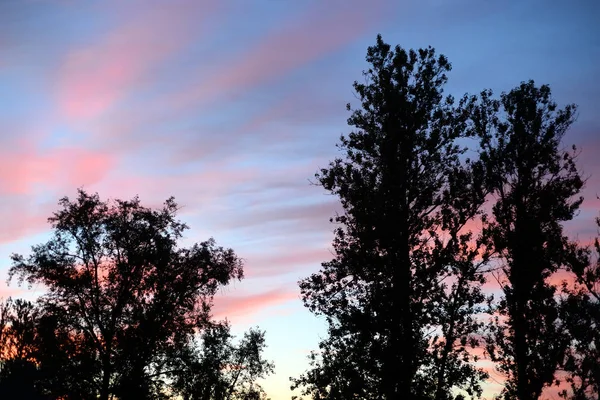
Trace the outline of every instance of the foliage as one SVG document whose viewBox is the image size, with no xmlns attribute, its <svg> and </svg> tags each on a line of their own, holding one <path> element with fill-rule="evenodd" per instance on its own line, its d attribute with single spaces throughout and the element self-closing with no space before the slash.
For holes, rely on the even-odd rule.
<svg viewBox="0 0 600 400">
<path fill-rule="evenodd" d="M 472 235 L 464 226 L 478 214 L 484 195 L 477 180 L 482 178 L 482 169 L 475 163 L 461 161 L 466 150 L 458 144 L 467 131 L 467 118 L 473 99 L 465 97 L 455 106 L 453 97 L 443 97 L 443 88 L 450 65 L 444 56 L 437 56 L 432 48 L 406 51 L 398 46 L 393 49 L 378 36 L 376 45 L 368 48 L 367 59 L 371 66 L 365 73 L 366 84 L 354 83 L 362 107 L 354 109 L 347 123 L 356 130 L 341 138 L 340 149 L 346 154 L 316 175 L 319 184 L 340 199 L 345 212 L 332 219 L 337 225 L 334 242 L 335 258 L 323 264 L 319 272 L 301 281 L 300 286 L 305 305 L 314 313 L 325 316 L 329 334 L 310 357 L 311 369 L 293 381 L 293 388 L 302 388 L 304 394 L 316 399 L 388 399 L 426 397 L 442 399 L 450 397 L 453 389 L 464 388 L 475 394 L 480 393 L 480 382 L 484 374 L 472 366 L 467 344 L 476 342 L 476 333 L 480 324 L 472 317 L 482 299 L 479 287 L 483 279 L 475 260 L 478 250 L 470 245 Z"/>
<path fill-rule="evenodd" d="M 9 299 L 0 303 L 0 393 L 11 398 L 43 399 L 39 386 L 31 382 L 39 382 L 41 375 L 35 364 L 35 342 L 37 341 L 35 325 L 37 317 L 37 311 L 32 303 L 21 299 L 13 300 Z"/>
<path fill-rule="evenodd" d="M 570 385 L 570 391 L 565 390 L 560 394 L 564 398 L 575 400 L 582 400 L 597 399 L 600 391 L 600 241 L 597 237 L 594 242 L 594 252 L 582 248 L 580 260 L 583 262 L 571 264 L 571 270 L 576 276 L 576 281 L 572 288 L 565 283 L 563 291 L 566 295 L 561 308 L 565 330 L 569 333 L 571 342 L 566 355 L 564 369 L 568 374 L 566 380 Z M 600 228 L 600 218 L 596 218 L 596 223 Z"/>
<path fill-rule="evenodd" d="M 264 377 L 273 371 L 273 364 L 261 357 L 265 344 L 264 332 L 254 329 L 246 332 L 241 340 L 237 345 L 233 345 L 229 324 L 225 322 L 213 324 L 202 333 L 199 346 L 189 346 L 187 355 L 184 359 L 185 373 L 179 376 L 174 388 L 187 400 L 214 399 L 248 400 L 253 399 L 263 399 L 267 396 L 256 380 Z"/>
<path fill-rule="evenodd" d="M 32 356 L 42 374 L 38 382 L 44 392 L 54 397 L 78 399 L 115 397 L 121 399 L 163 399 L 173 395 L 172 383 L 188 372 L 182 369 L 182 355 L 189 353 L 196 334 L 212 327 L 210 312 L 215 292 L 232 279 L 241 279 L 243 275 L 241 262 L 231 249 L 217 247 L 213 239 L 185 248 L 178 247 L 178 242 L 187 226 L 176 219 L 177 206 L 172 198 L 166 201 L 161 209 L 153 210 L 142 206 L 138 198 L 108 202 L 80 190 L 74 202 L 65 197 L 60 202 L 61 209 L 49 219 L 54 229 L 54 235 L 47 243 L 34 246 L 30 256 L 14 255 L 9 277 L 17 276 L 20 282 L 44 285 L 48 292 L 37 301 L 38 318 L 34 326 L 35 341 L 25 340 L 19 342 L 35 348 Z M 243 345 L 260 353 L 265 345 L 263 336 L 252 330 Z M 252 362 L 260 364 L 262 374 L 270 372 L 270 364 L 253 352 Z M 244 381 L 257 377 L 261 373 L 256 373 Z M 15 346 L 3 346 L 3 352 Z M 253 372 L 260 367 L 252 365 Z"/>
<path fill-rule="evenodd" d="M 555 298 L 556 288 L 547 282 L 548 278 L 560 268 L 575 261 L 575 246 L 563 233 L 562 222 L 571 220 L 582 201 L 577 195 L 584 184 L 575 165 L 575 149 L 568 151 L 562 149 L 562 138 L 574 119 L 575 106 L 569 105 L 560 110 L 552 100 L 550 88 L 546 85 L 538 87 L 530 80 L 494 101 L 490 92 L 482 92 L 480 106 L 474 109 L 474 124 L 481 139 L 480 158 L 487 172 L 487 187 L 492 197 L 492 212 L 484 221 L 483 240 L 489 252 L 497 258 L 501 272 L 497 277 L 504 295 L 495 309 L 496 314 L 490 327 L 487 350 L 492 360 L 496 362 L 498 370 L 507 376 L 505 396 L 522 400 L 537 399 L 545 387 L 554 383 L 555 373 L 564 355 L 568 340 L 559 325 L 558 305 Z"/>
</svg>

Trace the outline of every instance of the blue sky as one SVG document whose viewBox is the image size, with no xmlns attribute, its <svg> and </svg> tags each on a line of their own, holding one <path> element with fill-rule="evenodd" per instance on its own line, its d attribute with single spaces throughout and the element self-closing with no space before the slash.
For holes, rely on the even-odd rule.
<svg viewBox="0 0 600 400">
<path fill-rule="evenodd" d="M 47 237 L 46 219 L 56 208 L 57 199 L 82 187 L 106 197 L 128 198 L 138 194 L 145 204 L 156 206 L 171 195 L 184 207 L 180 217 L 191 226 L 186 242 L 201 241 L 211 236 L 246 259 L 246 279 L 223 290 L 216 302 L 215 315 L 230 318 L 237 332 L 256 324 L 267 331 L 268 356 L 276 362 L 276 374 L 264 383 L 273 400 L 289 398 L 289 375 L 298 375 L 307 367 L 306 356 L 324 332 L 324 324 L 302 308 L 296 281 L 319 269 L 319 263 L 331 258 L 332 227 L 327 220 L 340 207 L 335 199 L 309 183 L 317 169 L 339 154 L 335 146 L 340 134 L 347 132 L 345 103 L 355 101 L 351 83 L 361 79 L 366 49 L 380 32 L 386 42 L 408 48 L 433 46 L 454 64 L 446 91 L 457 96 L 490 88 L 499 93 L 529 79 L 550 84 L 558 104 L 578 103 L 580 116 L 565 140 L 581 147 L 580 165 L 589 177 L 581 218 L 569 224 L 569 232 L 585 242 L 595 233 L 591 219 L 600 208 L 594 194 L 600 193 L 600 165 L 596 154 L 600 149 L 600 87 L 597 76 L 600 59 L 600 2 L 577 0 L 566 1 L 393 0 L 82 1 L 0 1 L 0 221 L 0 278 L 6 277 L 9 253 L 25 250 Z M 24 295 L 14 282 L 9 288 L 1 279 L 0 294 Z"/>
</svg>

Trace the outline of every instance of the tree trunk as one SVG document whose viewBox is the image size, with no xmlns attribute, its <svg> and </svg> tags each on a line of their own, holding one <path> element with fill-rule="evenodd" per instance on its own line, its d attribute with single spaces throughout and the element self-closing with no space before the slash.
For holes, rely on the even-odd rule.
<svg viewBox="0 0 600 400">
<path fill-rule="evenodd" d="M 110 392 L 110 377 L 111 373 L 110 356 L 110 348 L 107 348 L 102 358 L 102 384 L 101 389 L 100 396 L 99 400 L 109 400 Z"/>
<path fill-rule="evenodd" d="M 413 399 L 412 383 L 415 371 L 415 343 L 413 331 L 413 318 L 411 306 L 412 294 L 412 273 L 411 268 L 409 234 L 407 227 L 409 221 L 408 202 L 406 198 L 406 189 L 401 187 L 400 191 L 404 198 L 404 204 L 400 213 L 399 226 L 404 226 L 395 247 L 398 251 L 393 263 L 393 311 L 396 315 L 400 315 L 400 319 L 394 325 L 392 341 L 394 357 L 396 361 L 396 371 L 387 400 L 403 398 L 409 400 Z M 405 172 L 401 172 L 402 179 L 406 180 Z"/>
<path fill-rule="evenodd" d="M 531 398 L 531 391 L 529 387 L 529 383 L 527 369 L 528 360 L 527 353 L 527 345 L 525 336 L 526 320 L 525 322 L 521 304 L 516 304 L 515 309 L 516 314 L 514 317 L 515 322 L 514 326 L 515 348 L 515 361 L 517 365 L 517 393 L 519 400 L 536 400 Z"/>
</svg>

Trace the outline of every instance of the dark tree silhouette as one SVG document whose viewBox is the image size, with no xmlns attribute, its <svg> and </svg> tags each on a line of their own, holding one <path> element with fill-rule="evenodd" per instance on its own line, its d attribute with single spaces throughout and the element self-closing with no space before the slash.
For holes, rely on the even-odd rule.
<svg viewBox="0 0 600 400">
<path fill-rule="evenodd" d="M 243 275 L 241 262 L 231 249 L 218 248 L 212 239 L 186 248 L 178 248 L 178 242 L 187 226 L 176 219 L 177 205 L 171 197 L 161 209 L 153 210 L 142 206 L 138 198 L 108 202 L 80 190 L 74 202 L 65 197 L 60 202 L 61 209 L 49 219 L 54 229 L 54 235 L 50 241 L 33 247 L 31 256 L 12 255 L 13 263 L 9 275 L 30 284 L 43 284 L 48 292 L 38 300 L 40 317 L 37 324 L 34 356 L 41 372 L 40 385 L 54 398 L 60 397 L 74 399 L 98 398 L 106 400 L 113 396 L 120 399 L 161 399 L 176 395 L 173 384 L 183 375 L 191 376 L 183 363 L 185 356 L 190 354 L 196 334 L 211 327 L 210 311 L 216 290 L 233 279 L 241 279 Z M 255 346 L 252 361 L 265 368 L 251 377 L 269 372 L 270 365 L 259 356 L 265 341 L 261 334 L 253 330 L 242 346 Z M 244 383 L 250 382 L 252 378 L 245 378 Z"/>
<path fill-rule="evenodd" d="M 490 92 L 483 92 L 480 106 L 474 114 L 474 123 L 481 137 L 481 158 L 488 172 L 487 186 L 494 199 L 491 214 L 485 221 L 483 236 L 489 251 L 497 256 L 501 273 L 497 277 L 504 295 L 497 305 L 494 321 L 491 325 L 487 349 L 492 359 L 498 363 L 498 370 L 507 376 L 504 393 L 506 397 L 522 400 L 538 399 L 544 387 L 554 382 L 556 369 L 564 356 L 567 341 L 559 325 L 556 288 L 548 283 L 547 279 L 560 268 L 574 261 L 574 247 L 563 233 L 562 222 L 572 219 L 582 200 L 575 197 L 584 185 L 575 164 L 575 147 L 570 151 L 563 150 L 561 141 L 574 119 L 575 106 L 569 105 L 560 110 L 552 100 L 550 88 L 546 86 L 536 87 L 533 81 L 528 81 L 508 93 L 502 93 L 500 100 L 493 100 Z"/>
<path fill-rule="evenodd" d="M 31 361 L 34 352 L 35 326 L 38 312 L 33 303 L 19 299 L 15 300 L 9 299 L 0 305 L 0 343 L 1 347 L 0 356 L 0 360 L 4 361 L 7 360 Z"/>
<path fill-rule="evenodd" d="M 335 258 L 322 264 L 321 271 L 299 282 L 304 302 L 313 313 L 325 316 L 329 326 L 328 335 L 311 356 L 311 369 L 299 378 L 292 378 L 293 386 L 315 399 L 347 399 L 450 398 L 453 389 L 464 388 L 477 395 L 484 374 L 472 366 L 467 347 L 476 342 L 475 334 L 480 325 L 473 316 L 482 299 L 479 286 L 483 279 L 475 263 L 477 248 L 469 245 L 472 237 L 464 225 L 477 215 L 485 194 L 477 182 L 483 173 L 479 165 L 460 161 L 465 151 L 456 141 L 469 133 L 467 117 L 474 100 L 466 97 L 455 106 L 453 97 L 444 97 L 442 88 L 451 65 L 444 56 L 436 56 L 432 48 L 406 51 L 398 46 L 393 49 L 378 36 L 376 45 L 368 48 L 367 59 L 371 66 L 365 73 L 366 84 L 354 83 L 362 107 L 353 111 L 347 123 L 357 129 L 341 139 L 340 149 L 346 154 L 316 175 L 319 184 L 340 199 L 345 212 L 331 220 L 338 224 L 334 240 Z"/>
<path fill-rule="evenodd" d="M 254 329 L 249 330 L 237 345 L 233 343 L 231 332 L 227 322 L 212 325 L 204 331 L 200 339 L 200 345 L 188 347 L 186 356 L 181 358 L 186 373 L 180 375 L 174 387 L 182 396 L 186 400 L 218 399 L 227 400 L 236 400 L 265 399 L 266 395 L 256 380 L 264 377 L 273 371 L 273 365 L 262 357 L 262 352 L 265 346 L 264 332 Z"/>
<path fill-rule="evenodd" d="M 582 249 L 580 258 L 583 262 L 571 264 L 571 271 L 575 273 L 576 281 L 574 285 L 564 285 L 563 291 L 567 295 L 562 304 L 562 316 L 565 329 L 570 335 L 571 342 L 566 357 L 564 368 L 568 375 L 566 379 L 570 386 L 570 391 L 565 390 L 560 394 L 564 398 L 574 400 L 585 400 L 598 399 L 600 391 L 600 241 L 597 237 L 594 242 L 594 251 Z M 596 223 L 600 229 L 600 218 L 596 218 Z"/>
<path fill-rule="evenodd" d="M 39 384 L 41 373 L 34 363 L 36 352 L 35 348 L 36 336 L 35 326 L 37 319 L 38 312 L 33 303 L 19 299 L 14 301 L 10 298 L 0 304 L 0 395 L 7 398 L 46 399 L 43 395 Z"/>
</svg>

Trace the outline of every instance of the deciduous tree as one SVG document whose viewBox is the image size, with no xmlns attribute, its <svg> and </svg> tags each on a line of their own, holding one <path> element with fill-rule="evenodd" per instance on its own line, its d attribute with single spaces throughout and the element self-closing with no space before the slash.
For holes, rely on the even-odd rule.
<svg viewBox="0 0 600 400">
<path fill-rule="evenodd" d="M 102 201 L 97 194 L 92 195 L 80 190 L 76 199 L 63 198 L 60 202 L 61 209 L 49 219 L 53 228 L 53 237 L 46 243 L 34 246 L 30 256 L 13 255 L 10 276 L 29 283 L 43 285 L 47 291 L 38 301 L 41 317 L 37 326 L 37 360 L 42 371 L 56 370 L 56 374 L 45 375 L 42 380 L 45 390 L 54 396 L 76 399 L 97 398 L 107 400 L 112 396 L 122 399 L 166 399 L 174 393 L 172 385 L 184 372 L 181 358 L 189 349 L 196 335 L 211 327 L 210 312 L 216 290 L 234 279 L 243 278 L 242 263 L 232 250 L 218 247 L 212 239 L 184 248 L 178 244 L 187 226 L 176 219 L 177 203 L 169 198 L 159 210 L 142 206 L 138 198 L 128 200 Z M 262 350 L 263 338 L 255 332 L 250 332 L 258 353 Z M 259 357 L 252 359 L 266 369 L 270 364 Z"/>
<path fill-rule="evenodd" d="M 181 358 L 185 373 L 179 375 L 178 380 L 174 386 L 185 400 L 202 400 L 206 399 L 223 400 L 257 400 L 266 399 L 266 394 L 262 388 L 256 381 L 265 377 L 273 371 L 273 364 L 263 358 L 262 354 L 265 347 L 265 332 L 255 329 L 251 329 L 243 335 L 242 339 L 235 343 L 228 322 L 220 322 L 212 325 L 204 331 L 199 339 L 200 344 L 189 346 L 187 356 Z"/>
</svg>

